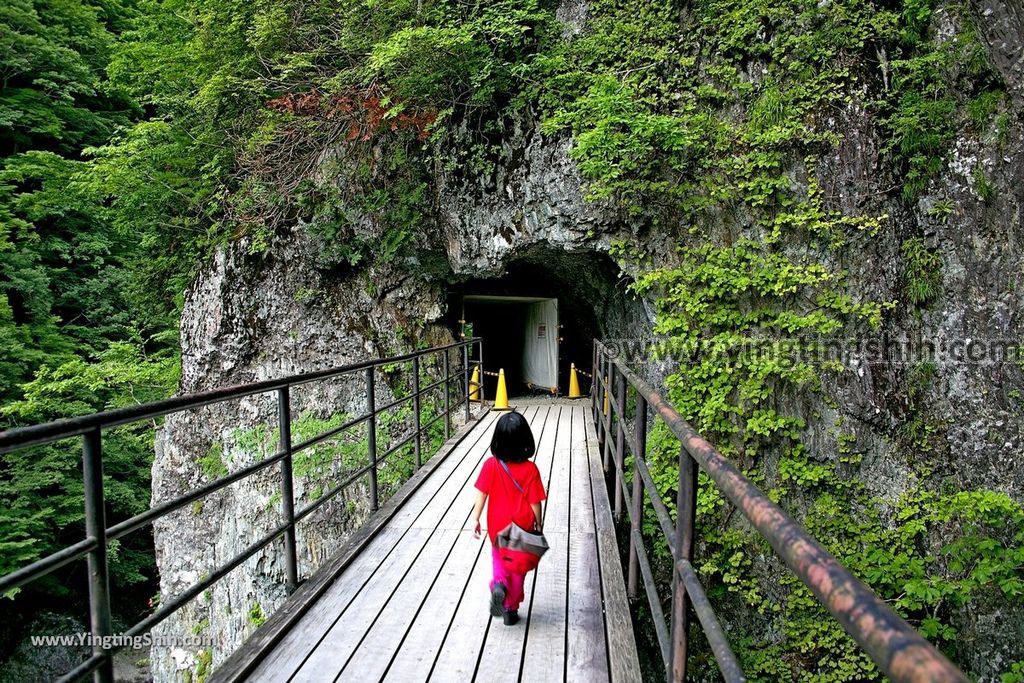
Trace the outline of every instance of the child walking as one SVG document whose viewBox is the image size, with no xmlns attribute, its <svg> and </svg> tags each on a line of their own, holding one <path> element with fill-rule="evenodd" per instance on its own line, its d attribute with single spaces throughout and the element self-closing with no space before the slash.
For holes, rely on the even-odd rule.
<svg viewBox="0 0 1024 683">
<path fill-rule="evenodd" d="M 518 609 L 524 597 L 523 587 L 525 574 L 511 571 L 501 560 L 496 543 L 496 535 L 513 521 L 524 529 L 542 529 L 541 503 L 546 497 L 539 470 L 530 459 L 535 453 L 535 441 L 527 421 L 520 413 L 512 412 L 502 416 L 497 422 L 490 446 L 492 456 L 485 461 L 475 485 L 478 491 L 473 513 L 475 538 L 479 538 L 481 533 L 480 519 L 483 508 L 487 502 L 487 530 L 492 546 L 493 577 L 489 585 L 491 591 L 490 610 L 492 616 L 503 616 L 504 625 L 513 625 L 519 621 Z"/>
</svg>

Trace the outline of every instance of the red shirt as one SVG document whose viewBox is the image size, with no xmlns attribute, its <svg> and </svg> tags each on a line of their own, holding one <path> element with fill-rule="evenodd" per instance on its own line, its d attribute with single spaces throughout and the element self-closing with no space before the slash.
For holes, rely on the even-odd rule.
<svg viewBox="0 0 1024 683">
<path fill-rule="evenodd" d="M 539 470 L 533 461 L 516 462 L 506 462 L 511 477 L 505 471 L 500 461 L 494 457 L 489 457 L 484 463 L 475 485 L 477 489 L 488 495 L 487 512 L 487 529 L 491 542 L 495 543 L 497 533 L 514 521 L 521 527 L 528 530 L 533 528 L 534 516 L 529 504 L 542 502 L 546 497 Z M 512 477 L 523 488 L 523 494 L 518 490 L 513 482 Z"/>
</svg>

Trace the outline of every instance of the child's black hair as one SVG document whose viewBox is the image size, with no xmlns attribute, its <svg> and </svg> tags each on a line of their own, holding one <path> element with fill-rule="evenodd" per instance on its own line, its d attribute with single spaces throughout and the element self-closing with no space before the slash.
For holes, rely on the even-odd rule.
<svg viewBox="0 0 1024 683">
<path fill-rule="evenodd" d="M 513 411 L 502 416 L 498 421 L 494 431 L 490 447 L 492 454 L 500 460 L 511 462 L 523 462 L 529 459 L 535 452 L 535 441 L 531 430 L 524 416 L 517 412 Z"/>
</svg>

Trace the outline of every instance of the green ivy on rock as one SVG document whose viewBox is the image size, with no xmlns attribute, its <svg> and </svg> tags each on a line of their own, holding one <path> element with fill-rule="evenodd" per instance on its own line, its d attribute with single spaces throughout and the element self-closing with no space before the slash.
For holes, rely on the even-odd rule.
<svg viewBox="0 0 1024 683">
<path fill-rule="evenodd" d="M 805 418 L 782 408 L 779 396 L 822 395 L 822 378 L 846 370 L 825 353 L 828 342 L 877 330 L 894 303 L 861 299 L 852 294 L 837 249 L 877 235 L 890 218 L 876 210 L 851 215 L 830 209 L 819 185 L 818 164 L 842 142 L 841 112 L 854 105 L 876 121 L 905 199 L 915 199 L 941 170 L 957 127 L 996 128 L 1005 102 L 962 7 L 914 0 L 896 6 L 860 1 L 823 3 L 716 0 L 681 7 L 674 2 L 597 1 L 590 4 L 589 31 L 540 53 L 533 62 L 543 76 L 536 91 L 546 133 L 571 132 L 572 154 L 588 182 L 589 198 L 618 206 L 636 222 L 678 236 L 671 264 L 652 268 L 645 253 L 622 243 L 614 253 L 638 275 L 634 287 L 657 304 L 656 351 L 679 365 L 666 380 L 667 396 L 687 419 L 924 634 L 956 658 L 956 609 L 994 596 L 1020 604 L 1023 528 L 1020 504 L 995 491 L 947 491 L 921 470 L 897 499 L 881 499 L 862 482 L 855 434 L 839 432 L 836 456 L 808 452 L 804 442 Z M 753 680 L 879 680 L 880 673 L 809 593 L 771 557 L 772 551 L 743 524 L 703 475 L 698 495 L 699 567 L 714 601 L 725 609 L 742 663 Z M 941 292 L 941 261 L 916 237 L 903 243 L 905 294 L 914 306 L 924 306 Z M 662 426 L 650 434 L 652 473 L 666 500 L 674 500 L 678 446 Z M 951 39 L 935 32 L 938 11 L 956 27 Z M 931 436 L 920 433 L 906 440 L 910 448 L 930 448 Z M 649 514 L 645 536 L 661 537 Z M 656 544 L 656 557 L 666 561 L 667 547 Z M 914 413 L 923 430 L 931 423 Z"/>
</svg>

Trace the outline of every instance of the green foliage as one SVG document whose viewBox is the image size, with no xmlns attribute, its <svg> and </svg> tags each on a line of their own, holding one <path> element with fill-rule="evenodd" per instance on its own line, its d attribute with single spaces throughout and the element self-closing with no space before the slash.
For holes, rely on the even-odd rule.
<svg viewBox="0 0 1024 683">
<path fill-rule="evenodd" d="M 315 289 L 305 287 L 301 287 L 294 292 L 293 298 L 296 302 L 304 304 L 315 300 L 322 294 Z"/>
<path fill-rule="evenodd" d="M 701 433 L 715 440 L 724 453 L 755 455 L 760 443 L 782 438 L 795 442 L 803 421 L 781 415 L 772 407 L 773 393 L 786 388 L 817 388 L 818 376 L 814 353 L 820 348 L 818 340 L 841 329 L 848 322 L 862 321 L 877 327 L 882 310 L 878 304 L 856 302 L 839 291 L 843 278 L 814 263 L 801 264 L 747 239 L 727 248 L 706 245 L 698 248 L 679 248 L 679 267 L 653 271 L 638 279 L 634 287 L 640 291 L 656 293 L 660 313 L 654 331 L 671 339 L 667 351 L 682 362 L 680 369 L 666 380 L 673 403 Z"/>
<path fill-rule="evenodd" d="M 953 12 L 959 28 L 953 36 L 932 36 L 932 0 L 912 0 L 901 4 L 707 1 L 680 8 L 675 2 L 591 2 L 588 32 L 544 50 L 533 60 L 544 131 L 573 133 L 573 152 L 592 198 L 614 204 L 643 225 L 660 227 L 680 241 L 673 265 L 651 270 L 642 254 L 620 244 L 616 254 L 642 272 L 634 288 L 656 300 L 662 355 L 678 364 L 666 382 L 671 401 L 692 424 L 783 505 L 797 511 L 811 530 L 936 643 L 954 647 L 953 608 L 993 591 L 1015 601 L 1020 570 L 1020 507 L 990 491 L 940 495 L 923 485 L 895 503 L 873 499 L 857 479 L 856 433 L 839 435 L 838 465 L 804 447 L 802 418 L 780 412 L 777 396 L 817 393 L 824 374 L 843 370 L 821 353 L 828 338 L 876 328 L 893 303 L 861 301 L 851 296 L 832 249 L 880 230 L 887 216 L 833 211 L 819 184 L 818 159 L 835 152 L 843 131 L 825 124 L 852 103 L 883 122 L 887 152 L 899 164 L 905 198 L 914 199 L 943 167 L 953 134 L 970 118 L 977 127 L 999 113 L 1001 99 L 965 11 Z M 702 477 L 697 501 L 702 547 L 699 561 L 713 597 L 759 613 L 765 621 L 737 636 L 745 670 L 763 680 L 879 680 L 877 670 L 801 585 L 789 580 L 779 601 L 777 588 L 763 585 L 765 547 L 730 523 L 730 507 Z M 942 292 L 941 259 L 916 238 L 903 244 L 907 299 L 923 307 Z M 676 485 L 676 444 L 657 426 L 650 436 L 652 476 L 670 500 Z M 907 447 L 927 453 L 942 427 L 917 410 L 906 424 Z M 917 404 L 928 380 L 927 367 L 914 370 L 911 401 Z M 997 525 L 999 514 L 1013 520 L 1010 531 Z M 945 538 L 944 551 L 935 554 L 929 543 Z M 952 211 L 938 202 L 937 218 Z M 991 568 L 973 576 L 974 563 Z"/>
<path fill-rule="evenodd" d="M 223 456 L 223 448 L 220 442 L 215 442 L 210 448 L 206 454 L 200 458 L 198 462 L 203 472 L 207 479 L 213 481 L 228 474 L 229 470 Z"/>
<path fill-rule="evenodd" d="M 904 284 L 907 297 L 910 303 L 916 306 L 925 306 L 936 299 L 941 292 L 942 284 L 942 261 L 939 255 L 926 247 L 922 238 L 916 237 L 904 241 L 901 247 L 904 263 Z"/>
<path fill-rule="evenodd" d="M 351 267 L 361 267 L 373 262 L 390 262 L 409 245 L 420 228 L 423 217 L 421 209 L 428 188 L 421 170 L 413 163 L 409 163 L 403 150 L 399 147 L 394 152 L 390 163 L 373 169 L 364 166 L 360 171 L 359 179 L 366 183 L 367 189 L 356 196 L 349 196 L 334 188 L 305 186 L 298 197 L 298 207 L 306 212 L 308 232 L 319 239 L 322 245 L 320 259 L 325 263 L 344 263 Z M 372 231 L 359 230 L 369 216 L 378 224 Z"/>
<path fill-rule="evenodd" d="M 832 465 L 808 462 L 804 456 L 785 456 L 779 466 L 779 486 L 771 492 L 785 503 L 804 499 L 801 521 L 808 532 L 825 543 L 825 547 L 924 634 L 954 657 L 958 634 L 951 621 L 960 608 L 979 598 L 1008 600 L 1019 604 L 1024 598 L 1024 507 L 1004 494 L 991 491 L 940 492 L 918 487 L 906 492 L 897 502 L 873 498 L 860 480 L 842 476 Z M 702 478 L 698 489 L 698 532 L 704 543 L 698 566 L 715 604 L 721 605 L 733 600 L 767 619 L 766 625 L 749 633 L 734 633 L 734 647 L 750 680 L 806 681 L 884 680 L 874 665 L 796 577 L 786 573 L 782 577 L 783 599 L 762 587 L 757 564 L 769 550 L 759 537 L 720 522 L 724 506 L 719 493 Z"/>
<path fill-rule="evenodd" d="M 119 125 L 126 123 L 127 102 L 115 94 L 105 92 L 101 78 L 114 42 L 111 24 L 122 23 L 127 13 L 121 3 L 106 3 L 88 0 L 9 0 L 0 9 L 0 41 L 4 46 L 0 62 L 0 156 L 7 156 L 28 150 L 43 149 L 69 155 L 77 154 L 81 146 L 103 140 Z"/>
<path fill-rule="evenodd" d="M 887 148 L 905 165 L 903 196 L 911 200 L 920 195 L 943 167 L 949 146 L 961 121 L 969 121 L 979 131 L 998 108 L 1005 95 L 989 64 L 976 34 L 969 11 L 964 6 L 954 5 L 947 8 L 959 24 L 959 30 L 951 36 L 929 38 L 927 28 L 932 12 L 932 0 L 925 0 L 905 5 L 904 19 L 909 19 L 901 32 L 902 42 L 894 47 L 901 56 L 891 61 L 893 98 L 880 101 L 876 106 L 886 115 L 885 124 L 891 135 Z"/>
<path fill-rule="evenodd" d="M 192 627 L 192 633 L 195 635 L 199 635 L 209 627 L 209 618 L 203 618 Z"/>
<path fill-rule="evenodd" d="M 1001 683 L 1020 683 L 1024 682 L 1024 661 L 1019 661 L 1012 664 L 1010 670 L 1003 674 L 1000 679 Z"/>
<path fill-rule="evenodd" d="M 996 196 L 996 187 L 988 178 L 983 168 L 980 164 L 972 171 L 972 177 L 976 193 L 984 202 L 990 202 Z"/>
<path fill-rule="evenodd" d="M 549 111 L 544 127 L 550 131 L 570 129 L 578 142 L 573 151 L 596 197 L 616 197 L 625 208 L 668 221 L 664 214 L 681 214 L 685 221 L 699 219 L 708 209 L 740 203 L 781 208 L 780 228 L 790 221 L 808 226 L 806 207 L 787 173 L 786 151 L 802 157 L 819 143 L 835 143 L 835 135 L 812 132 L 808 125 L 820 107 L 843 102 L 852 74 L 842 65 L 845 52 L 862 50 L 868 37 L 892 24 L 884 11 L 874 16 L 866 4 L 778 3 L 705 2 L 694 7 L 692 13 L 682 16 L 672 2 L 598 2 L 591 8 L 593 31 L 537 60 L 548 88 L 540 93 L 540 103 Z M 743 77 L 744 64 L 751 59 L 769 59 L 769 72 L 756 87 Z M 728 116 L 721 111 L 727 104 L 734 107 Z"/>
<path fill-rule="evenodd" d="M 994 115 L 1006 104 L 1007 96 L 1003 90 L 985 90 L 968 102 L 967 109 L 970 120 L 975 129 L 982 131 L 989 123 Z"/>
<path fill-rule="evenodd" d="M 355 428 L 337 437 L 318 444 L 293 455 L 295 476 L 309 480 L 315 485 L 323 486 L 327 477 L 333 473 L 346 473 L 351 472 L 367 464 L 368 454 L 364 429 Z M 292 443 L 299 443 L 312 438 L 339 426 L 352 417 L 344 413 L 336 413 L 326 420 L 307 414 L 294 421 L 292 427 Z M 275 444 L 277 437 L 276 432 L 274 436 Z"/>
<path fill-rule="evenodd" d="M 862 482 L 828 462 L 811 459 L 801 440 L 803 420 L 777 412 L 774 397 L 779 392 L 815 391 L 826 364 L 816 365 L 816 343 L 837 332 L 858 325 L 877 326 L 884 306 L 855 302 L 842 292 L 843 276 L 813 262 L 799 263 L 772 250 L 772 244 L 739 239 L 732 247 L 682 247 L 677 267 L 652 271 L 637 280 L 636 288 L 656 293 L 659 309 L 656 331 L 668 339 L 662 348 L 681 363 L 666 382 L 672 403 L 725 454 L 737 459 L 756 482 L 765 478 L 761 454 L 779 453 L 769 491 L 772 499 L 800 512 L 805 527 L 933 641 L 953 648 L 957 633 L 951 622 L 955 610 L 982 595 L 999 595 L 1008 600 L 1020 601 L 1024 551 L 1024 509 L 1005 495 L 989 491 L 941 493 L 918 487 L 893 504 L 871 497 Z M 698 515 L 702 545 L 698 566 L 717 601 L 734 599 L 776 625 L 783 637 L 766 639 L 763 629 L 739 635 L 744 668 L 752 677 L 774 680 L 881 680 L 879 672 L 801 584 L 791 577 L 784 579 L 785 598 L 779 601 L 763 586 L 755 559 L 769 552 L 757 537 L 720 521 L 731 513 L 720 495 L 703 476 L 699 482 Z M 652 476 L 666 495 L 675 488 L 676 446 L 665 430 L 654 429 L 650 439 Z M 936 367 L 926 362 L 910 369 L 907 395 L 913 407 L 920 403 Z M 906 427 L 910 445 L 927 452 L 937 425 L 917 413 Z M 924 265 L 938 267 L 922 244 L 912 243 L 903 251 L 921 279 Z M 840 462 L 856 465 L 853 433 L 838 436 Z M 932 538 L 946 539 L 937 553 L 930 544 Z"/>
<path fill-rule="evenodd" d="M 0 350 L 0 393 L 8 400 L 21 397 L 15 387 L 29 380 L 44 361 L 52 365 L 77 354 L 84 356 L 101 352 L 109 341 L 130 339 L 132 322 L 125 310 L 128 306 L 122 291 L 128 278 L 121 267 L 127 245 L 101 220 L 75 182 L 83 164 L 63 158 L 51 152 L 31 151 L 3 160 L 0 167 L 0 217 L 6 218 L 0 228 L 0 293 L 0 336 L 5 342 Z"/>
<path fill-rule="evenodd" d="M 16 418 L 20 422 L 40 422 L 55 418 L 86 414 L 95 410 L 120 408 L 154 401 L 167 396 L 177 384 L 179 367 L 176 356 L 166 352 L 147 356 L 139 342 L 113 342 L 93 359 L 73 358 L 54 368 L 43 366 L 33 380 L 23 385 L 24 399 L 7 405 L 0 412 L 3 416 Z"/>
<path fill-rule="evenodd" d="M 250 623 L 257 628 L 261 626 L 266 620 L 265 614 L 261 606 L 258 602 L 253 602 L 250 608 L 247 615 Z"/>
<path fill-rule="evenodd" d="M 293 475 L 303 483 L 303 497 L 310 501 L 318 500 L 322 495 L 369 462 L 365 425 L 360 424 L 293 454 Z M 234 461 L 260 460 L 275 452 L 280 438 L 278 430 L 265 424 L 258 424 L 246 429 L 237 429 L 224 441 L 214 441 L 206 454 L 196 461 L 209 480 L 226 475 Z M 397 490 L 415 471 L 413 444 L 409 442 L 380 463 L 378 471 L 379 495 L 382 502 Z M 412 431 L 412 402 L 407 403 L 380 414 L 377 419 L 377 450 L 378 458 Z M 352 419 L 348 413 L 335 413 L 324 419 L 312 413 L 303 413 L 291 422 L 292 445 L 308 441 L 336 429 Z M 421 457 L 424 461 L 433 455 L 444 441 L 444 423 L 438 420 L 422 433 Z M 397 366 L 391 368 L 384 366 L 379 371 L 396 397 L 407 396 L 409 392 L 402 373 L 407 367 Z M 435 396 L 426 395 L 421 400 L 421 424 L 426 424 L 442 413 L 444 404 Z M 424 368 L 423 385 L 437 381 L 436 375 Z M 270 500 L 271 507 L 280 503 L 279 493 Z"/>
<path fill-rule="evenodd" d="M 221 208 L 214 196 L 218 172 L 216 161 L 190 153 L 188 146 L 196 144 L 192 135 L 163 120 L 141 122 L 112 138 L 108 144 L 87 150 L 92 157 L 89 172 L 83 181 L 88 192 L 108 206 L 105 216 L 120 238 L 133 244 L 133 252 L 125 268 L 131 275 L 124 292 L 135 304 L 140 323 L 151 329 L 163 330 L 176 328 L 185 290 L 208 245 L 216 241 L 214 231 L 218 224 L 211 219 Z"/>
<path fill-rule="evenodd" d="M 929 386 L 937 371 L 937 365 L 932 361 L 919 361 L 912 366 L 909 371 L 906 383 L 908 400 L 912 409 L 917 410 L 926 390 Z"/>
<path fill-rule="evenodd" d="M 98 179 L 94 162 L 84 159 L 86 147 L 102 144 L 141 113 L 125 92 L 107 82 L 107 67 L 119 35 L 135 15 L 130 3 L 83 0 L 13 0 L 0 8 L 0 166 L 0 426 L 7 428 L 165 398 L 177 383 L 176 334 L 168 316 L 154 316 L 147 297 L 148 286 L 131 267 L 146 260 L 135 225 L 118 217 L 95 189 Z M 73 440 L 17 451 L 0 457 L 0 539 L 0 574 L 9 572 L 83 537 L 81 443 Z M 108 429 L 104 434 L 104 483 L 109 525 L 148 509 L 153 424 Z M 151 544 L 142 533 L 112 543 L 109 552 L 114 595 L 127 596 L 154 577 Z M 11 608 L 12 616 L 43 596 L 70 598 L 72 606 L 83 597 L 75 592 L 80 577 L 66 568 L 30 585 Z"/>
<path fill-rule="evenodd" d="M 936 201 L 928 211 L 928 215 L 938 219 L 945 223 L 953 211 L 953 203 L 946 199 L 941 199 Z"/>
<path fill-rule="evenodd" d="M 955 134 L 954 117 L 956 102 L 943 86 L 940 69 L 944 68 L 943 53 L 933 52 L 921 56 L 894 63 L 895 84 L 900 93 L 892 114 L 885 122 L 891 133 L 889 150 L 903 159 L 907 165 L 903 193 L 909 199 L 915 197 L 926 189 L 928 181 L 941 171 L 948 146 Z"/>
<path fill-rule="evenodd" d="M 905 196 L 913 199 L 941 169 L 958 122 L 988 120 L 1005 97 L 977 39 L 967 11 L 951 7 L 960 29 L 951 37 L 929 39 L 933 1 L 915 0 L 890 9 L 863 1 L 839 3 L 706 1 L 683 15 L 674 3 L 608 2 L 591 3 L 589 32 L 571 42 L 556 44 L 536 58 L 538 93 L 547 131 L 571 130 L 577 140 L 572 152 L 588 180 L 593 198 L 616 198 L 626 210 L 661 216 L 666 212 L 683 214 L 740 200 L 755 205 L 789 202 L 784 153 L 816 151 L 839 140 L 819 123 L 834 113 L 828 109 L 858 100 L 879 115 L 889 136 L 885 147 L 903 167 Z M 862 93 L 877 87 L 877 75 L 854 68 L 857 61 L 880 63 L 883 91 L 878 99 L 864 101 Z M 744 75 L 749 63 L 763 64 L 765 75 L 752 81 Z"/>
<path fill-rule="evenodd" d="M 162 310 L 168 310 L 181 275 L 190 272 L 198 255 L 224 237 L 248 235 L 252 252 L 265 252 L 279 230 L 301 218 L 325 244 L 323 265 L 363 266 L 370 260 L 393 258 L 421 230 L 431 201 L 425 182 L 432 133 L 461 130 L 489 128 L 486 122 L 518 87 L 517 63 L 533 50 L 552 22 L 552 11 L 537 2 L 410 3 L 404 0 L 350 3 L 250 3 L 220 0 L 143 2 L 132 29 L 115 51 L 110 69 L 113 82 L 153 109 L 157 115 L 120 134 L 110 144 L 93 150 L 105 172 L 98 175 L 97 191 L 109 198 L 115 215 L 125 217 L 152 239 L 150 273 L 170 286 L 159 295 Z M 331 183 L 331 175 L 349 176 L 346 183 Z M 177 235 L 165 228 L 169 224 L 180 227 Z"/>
<path fill-rule="evenodd" d="M 4 487 L 0 494 L 3 559 L 0 573 L 9 572 L 62 547 L 70 536 L 84 534 L 82 505 L 81 446 L 75 439 L 49 445 L 18 450 L 5 455 L 2 464 Z M 24 398 L 0 408 L 0 417 L 9 423 L 36 423 L 90 413 L 98 409 L 124 407 L 165 397 L 177 382 L 177 360 L 172 354 L 160 354 L 148 359 L 136 343 L 113 343 L 90 362 L 74 355 L 56 367 L 43 366 L 33 380 L 23 385 Z M 104 433 L 104 481 L 109 520 L 123 519 L 149 509 L 149 479 L 153 454 L 151 425 L 143 424 L 115 428 Z M 143 540 L 131 536 L 111 552 L 111 571 L 115 584 L 126 585 L 142 581 L 154 562 Z M 66 589 L 49 577 L 33 589 L 64 593 Z"/>
<path fill-rule="evenodd" d="M 197 666 L 192 680 L 196 683 L 205 683 L 211 671 L 213 658 L 212 649 L 206 648 L 201 650 L 198 657 Z"/>
</svg>

